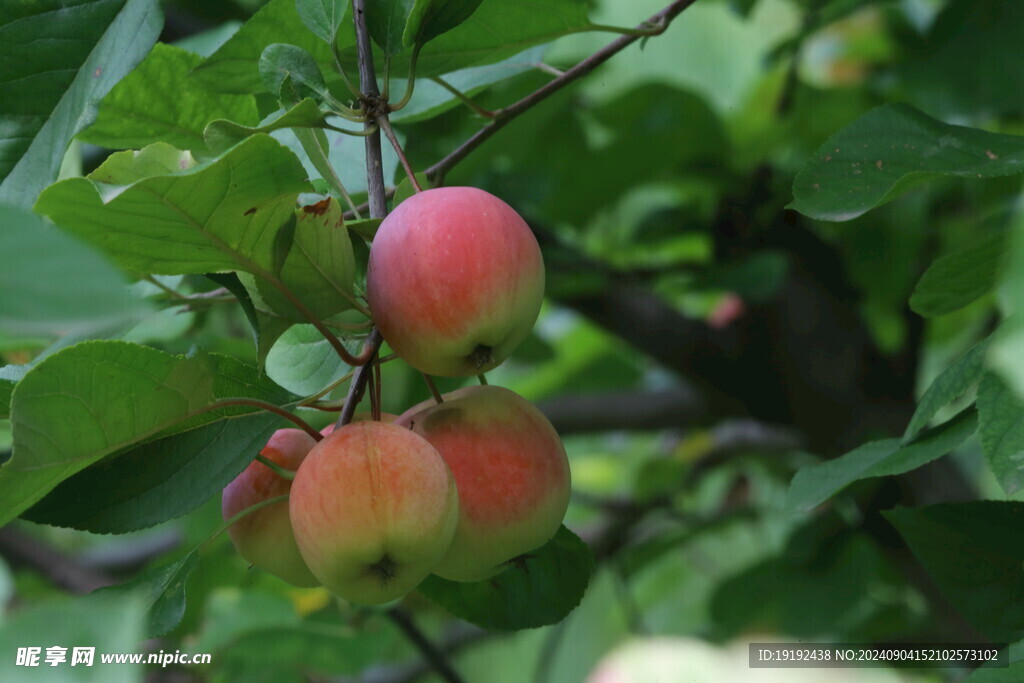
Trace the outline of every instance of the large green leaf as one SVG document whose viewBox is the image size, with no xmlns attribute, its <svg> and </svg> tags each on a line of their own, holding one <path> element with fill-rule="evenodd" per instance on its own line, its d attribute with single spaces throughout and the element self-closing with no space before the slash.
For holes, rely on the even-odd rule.
<svg viewBox="0 0 1024 683">
<path fill-rule="evenodd" d="M 945 314 L 960 309 L 993 290 L 998 283 L 1008 257 L 1008 235 L 1004 232 L 982 237 L 974 244 L 966 248 L 939 258 L 932 264 L 920 279 L 910 300 L 911 309 L 923 316 L 928 317 Z"/>
<path fill-rule="evenodd" d="M 36 210 L 49 216 L 60 226 L 105 250 L 109 255 L 125 268 L 149 273 L 178 274 L 237 269 L 258 273 L 273 273 L 279 228 L 292 216 L 298 193 L 311 189 L 298 158 L 271 138 L 261 134 L 248 138 L 218 159 L 175 174 L 145 178 L 126 186 L 113 188 L 86 178 L 69 178 L 50 187 L 39 197 Z"/>
<path fill-rule="evenodd" d="M 328 45 L 333 45 L 336 39 L 339 28 L 346 15 L 350 2 L 346 0 L 296 0 L 296 12 L 305 26 Z"/>
<path fill-rule="evenodd" d="M 978 426 L 977 414 L 973 408 L 969 408 L 947 422 L 926 432 L 913 441 L 905 444 L 897 438 L 869 442 L 837 458 L 801 468 L 794 477 L 787 495 L 786 504 L 789 509 L 803 511 L 811 510 L 854 482 L 868 478 L 900 474 L 915 469 L 948 453 L 959 446 L 974 433 Z"/>
<path fill-rule="evenodd" d="M 497 62 L 508 58 L 530 47 L 551 41 L 559 37 L 588 29 L 591 25 L 588 19 L 586 3 L 581 0 L 552 0 L 542 3 L 524 3 L 519 0 L 487 0 L 467 19 L 455 28 L 425 45 L 419 54 L 416 70 L 417 77 L 437 76 L 468 67 Z M 408 72 L 412 49 L 406 49 L 396 54 L 392 60 L 391 74 L 402 75 Z M 351 70 L 357 63 L 357 51 L 352 45 L 340 51 L 341 62 Z"/>
<path fill-rule="evenodd" d="M 63 481 L 45 497 L 22 515 L 24 519 L 45 524 L 80 529 L 98 533 L 124 533 L 149 527 L 185 514 L 221 491 L 260 452 L 282 420 L 269 412 L 228 420 L 221 420 L 187 431 L 144 444 L 116 457 L 104 460 Z"/>
<path fill-rule="evenodd" d="M 38 217 L 21 209 L 0 204 L 0 252 L 5 258 L 0 274 L 0 324 L 5 336 L 27 338 L 53 336 L 99 329 L 126 322 L 146 312 L 150 307 L 129 291 L 125 278 L 94 250 L 48 225 Z"/>
<path fill-rule="evenodd" d="M 884 514 L 897 530 L 935 582 L 958 611 L 995 642 L 1010 642 L 1024 637 L 1024 504 L 1016 502 L 984 502 L 944 504 L 915 508 L 897 508 Z"/>
<path fill-rule="evenodd" d="M 887 104 L 868 112 L 828 139 L 798 173 L 793 185 L 794 201 L 789 206 L 812 218 L 834 221 L 850 220 L 926 181 L 941 177 L 988 178 L 1020 173 L 1024 168 L 1024 137 L 990 133 L 976 129 L 943 123 L 903 104 Z"/>
<path fill-rule="evenodd" d="M 373 41 L 383 50 L 384 55 L 390 57 L 404 48 L 403 37 L 415 0 L 369 0 L 366 4 L 366 20 L 367 28 Z"/>
<path fill-rule="evenodd" d="M 432 575 L 418 587 L 421 592 L 456 616 L 488 629 L 497 630 L 519 630 L 558 623 L 580 603 L 594 567 L 594 559 L 587 545 L 563 525 L 545 546 L 525 556 L 525 560 L 488 580 L 472 583 L 453 582 Z"/>
<path fill-rule="evenodd" d="M 281 101 L 290 105 L 296 104 L 306 98 L 312 98 L 321 103 L 330 97 L 322 72 L 311 55 L 300 47 L 291 44 L 275 43 L 270 45 L 262 52 L 258 65 L 259 71 L 269 92 Z"/>
<path fill-rule="evenodd" d="M 482 0 L 415 0 L 408 17 L 403 36 L 403 43 L 407 46 L 420 45 L 428 42 L 463 23 L 474 13 L 481 4 Z"/>
<path fill-rule="evenodd" d="M 222 417 L 253 412 L 255 407 L 216 408 L 220 399 L 258 395 L 265 399 L 275 399 L 274 393 L 261 390 L 253 370 L 232 359 L 209 355 L 188 357 L 176 356 L 146 347 L 115 341 L 94 341 L 77 344 L 47 357 L 32 369 L 17 383 L 10 403 L 15 455 L 0 470 L 0 524 L 5 523 L 47 494 L 64 479 L 112 453 L 161 434 L 172 427 L 186 429 Z"/>
<path fill-rule="evenodd" d="M 113 88 L 100 104 L 96 122 L 77 136 L 83 141 L 114 149 L 139 148 L 160 141 L 203 155 L 205 150 L 203 131 L 209 121 L 220 118 L 230 119 L 244 125 L 254 125 L 259 119 L 255 98 L 245 95 L 213 93 L 201 86 L 188 73 L 202 61 L 202 57 L 177 47 L 158 43 L 138 67 Z"/>
<path fill-rule="evenodd" d="M 984 374 L 978 389 L 977 404 L 979 416 L 979 433 L 984 454 L 989 465 L 1002 487 L 1008 494 L 1012 494 L 1024 487 L 1024 399 L 1015 394 L 1001 376 L 993 372 Z"/>
<path fill-rule="evenodd" d="M 32 681 L 63 683 L 136 683 L 143 678 L 143 667 L 137 664 L 103 665 L 100 660 L 100 653 L 127 653 L 140 651 L 139 642 L 144 636 L 144 600 L 136 595 L 105 596 L 96 594 L 82 598 L 65 597 L 29 606 L 10 617 L 0 630 L 0 649 L 9 654 L 0 659 L 0 680 L 15 682 Z M 38 667 L 17 666 L 16 655 L 18 648 L 41 647 Z M 66 663 L 51 667 L 45 663 L 46 648 L 51 646 L 66 647 Z M 95 648 L 92 667 L 81 663 L 71 666 L 76 647 Z"/>
<path fill-rule="evenodd" d="M 194 76 L 211 90 L 235 93 L 258 93 L 266 90 L 258 69 L 258 63 L 265 48 L 274 43 L 287 43 L 305 49 L 323 69 L 333 69 L 331 47 L 307 28 L 296 9 L 296 0 L 271 0 L 255 14 L 219 49 L 193 70 Z M 356 43 L 350 15 L 346 15 L 337 34 L 337 46 L 341 48 Z"/>
<path fill-rule="evenodd" d="M 56 178 L 70 139 L 94 119 L 96 103 L 145 56 L 156 40 L 162 25 L 162 16 L 156 0 L 81 0 L 73 3 L 45 0 L 37 2 L 4 3 L 0 16 L 0 43 L 3 47 L 3 57 L 0 61 L 0 90 L 4 92 L 0 130 L 0 201 L 30 208 L 41 190 Z"/>
<path fill-rule="evenodd" d="M 922 396 L 904 434 L 903 442 L 907 443 L 926 427 L 939 410 L 957 400 L 980 381 L 985 369 L 985 358 L 993 338 L 990 336 L 974 345 L 936 378 Z"/>
<path fill-rule="evenodd" d="M 142 601 L 145 608 L 144 635 L 150 638 L 162 635 L 177 626 L 183 616 L 186 604 L 185 581 L 198 564 L 198 550 L 193 550 L 177 560 L 166 565 L 145 570 L 131 580 L 121 585 L 101 589 L 92 594 L 123 601 L 125 596 L 135 596 Z"/>
</svg>

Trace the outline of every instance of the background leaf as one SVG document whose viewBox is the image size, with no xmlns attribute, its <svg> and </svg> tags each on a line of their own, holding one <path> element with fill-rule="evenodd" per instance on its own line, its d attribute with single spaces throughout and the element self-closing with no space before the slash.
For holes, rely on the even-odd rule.
<svg viewBox="0 0 1024 683">
<path fill-rule="evenodd" d="M 0 201 L 30 208 L 41 190 L 56 178 L 69 141 L 94 118 L 96 103 L 149 52 L 162 27 L 162 16 L 156 0 L 93 0 L 67 5 L 56 0 L 9 5 L 0 17 L 0 45 L 4 45 L 4 59 L 0 61 L 0 86 L 4 93 L 2 109 L 5 124 L 0 133 Z M 49 49 L 45 46 L 59 44 L 62 49 Z"/>
<path fill-rule="evenodd" d="M 933 505 L 917 508 L 899 508 L 883 513 L 900 534 L 950 602 L 982 632 L 995 642 L 1010 642 L 1019 639 L 1024 629 L 1024 505 L 1014 502 L 984 502 Z"/>
<path fill-rule="evenodd" d="M 466 21 L 477 9 L 483 0 L 415 0 L 405 27 L 403 41 L 406 46 L 421 45 L 456 27 Z"/>
<path fill-rule="evenodd" d="M 926 181 L 945 176 L 968 178 L 989 178 L 1020 173 L 1024 168 L 1024 137 L 990 133 L 977 129 L 946 124 L 903 104 L 887 104 L 872 110 L 838 132 L 821 145 L 796 176 L 793 187 L 794 200 L 790 207 L 808 216 L 822 220 L 843 221 L 852 219 Z"/>
<path fill-rule="evenodd" d="M 990 468 L 1005 491 L 1010 495 L 1024 487 L 1024 401 L 1014 393 L 1003 379 L 992 371 L 982 377 L 978 390 L 977 402 L 979 417 L 979 432 L 983 451 Z"/>
<path fill-rule="evenodd" d="M 296 0 L 295 4 L 297 13 L 300 19 L 307 28 L 329 45 L 333 45 L 337 36 L 338 29 L 347 13 L 350 2 L 346 0 Z"/>
<path fill-rule="evenodd" d="M 927 432 L 906 445 L 896 438 L 869 442 L 838 458 L 801 468 L 794 477 L 786 498 L 787 507 L 792 510 L 809 511 L 830 498 L 850 484 L 861 479 L 899 474 L 912 470 L 945 455 L 959 446 L 978 429 L 977 413 L 970 407 L 951 420 Z"/>
<path fill-rule="evenodd" d="M 94 595 L 121 601 L 127 596 L 140 596 L 145 607 L 145 619 L 142 633 L 150 638 L 162 635 L 177 626 L 183 616 L 186 604 L 185 581 L 196 568 L 198 561 L 198 550 L 193 550 L 178 560 L 162 566 L 146 570 L 124 584 L 99 590 Z"/>
<path fill-rule="evenodd" d="M 993 290 L 998 283 L 1007 259 L 1008 234 L 1000 233 L 980 238 L 975 244 L 937 259 L 921 277 L 910 300 L 911 309 L 925 317 L 945 314 L 960 309 Z"/>
<path fill-rule="evenodd" d="M 273 346 L 266 358 L 266 372 L 277 383 L 301 397 L 313 394 L 340 378 L 350 369 L 341 360 L 336 352 L 318 331 L 311 325 L 295 325 L 283 334 Z"/>
</svg>

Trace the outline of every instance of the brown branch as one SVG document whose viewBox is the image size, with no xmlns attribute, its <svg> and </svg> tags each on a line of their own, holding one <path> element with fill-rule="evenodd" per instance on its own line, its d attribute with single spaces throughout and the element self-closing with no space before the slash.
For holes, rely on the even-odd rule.
<svg viewBox="0 0 1024 683">
<path fill-rule="evenodd" d="M 516 117 L 565 87 L 588 74 L 619 52 L 641 38 L 653 34 L 649 31 L 643 35 L 622 35 L 597 52 L 580 62 L 537 90 L 518 101 L 496 112 L 493 120 L 445 157 L 426 170 L 426 174 L 432 185 L 437 186 L 441 185 L 447 172 L 479 146 Z M 638 30 L 646 30 L 653 26 L 659 26 L 657 33 L 664 32 L 673 19 L 690 6 L 697 0 L 676 0 L 638 26 Z"/>
</svg>

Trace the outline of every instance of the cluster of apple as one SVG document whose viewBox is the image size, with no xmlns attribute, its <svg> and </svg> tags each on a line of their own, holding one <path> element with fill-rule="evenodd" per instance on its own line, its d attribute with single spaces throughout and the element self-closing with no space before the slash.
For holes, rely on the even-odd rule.
<svg viewBox="0 0 1024 683">
<path fill-rule="evenodd" d="M 291 481 L 257 460 L 224 489 L 222 510 L 226 519 L 273 497 L 289 494 L 288 504 L 271 505 L 244 516 L 228 529 L 239 554 L 254 564 L 297 586 L 322 585 L 345 599 L 364 604 L 382 604 L 407 594 L 431 573 L 453 581 L 481 581 L 503 571 L 513 560 L 545 544 L 558 530 L 568 505 L 570 476 L 564 447 L 552 425 L 531 402 L 500 386 L 468 386 L 375 422 L 365 413 L 341 428 L 327 427 L 320 442 L 298 428 L 275 432 L 261 455 L 295 474 Z M 489 193 L 469 187 L 428 189 L 404 201 L 381 224 L 371 246 L 366 292 L 376 326 L 397 355 L 425 374 L 454 377 L 478 375 L 502 363 L 531 330 L 543 299 L 544 269 L 540 250 L 530 228 L 512 208 Z"/>
</svg>

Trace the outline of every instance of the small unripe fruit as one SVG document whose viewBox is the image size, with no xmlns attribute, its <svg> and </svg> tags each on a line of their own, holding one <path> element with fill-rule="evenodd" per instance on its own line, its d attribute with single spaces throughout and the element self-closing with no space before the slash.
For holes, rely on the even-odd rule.
<svg viewBox="0 0 1024 683">
<path fill-rule="evenodd" d="M 449 551 L 433 571 L 441 577 L 457 581 L 480 581 L 502 571 L 510 560 L 543 546 L 557 531 L 568 507 L 570 488 L 570 473 L 565 450 L 557 433 L 541 412 L 528 401 L 511 391 L 497 386 L 471 386 L 443 395 L 444 403 L 425 402 L 404 413 L 396 424 L 410 428 L 435 446 L 449 466 L 456 481 L 460 504 L 459 525 Z"/>
<path fill-rule="evenodd" d="M 320 585 L 300 555 L 291 526 L 287 500 L 249 514 L 230 526 L 227 531 L 239 554 L 252 564 L 273 574 L 295 586 L 308 587 Z M 260 461 L 254 461 L 223 490 L 222 511 L 225 520 L 260 502 L 289 493 L 292 482 L 280 476 Z M 296 470 L 316 443 L 310 435 L 300 429 L 281 429 L 274 433 L 260 454 L 285 469 Z"/>
<path fill-rule="evenodd" d="M 539 245 L 527 224 L 509 205 L 485 191 L 467 187 L 447 187 L 423 191 L 405 200 L 382 222 L 372 242 L 367 277 L 367 296 L 377 327 L 395 352 L 415 368 L 427 374 L 443 376 L 472 376 L 491 369 L 502 363 L 528 335 L 540 311 L 544 289 L 544 267 Z"/>
<path fill-rule="evenodd" d="M 394 600 L 413 590 L 431 571 L 449 547 L 458 519 L 458 500 L 452 476 L 437 450 L 421 437 L 402 427 L 373 421 L 349 424 L 330 433 L 311 450 L 293 480 L 290 502 L 291 519 L 298 547 L 310 570 L 329 590 L 350 601 L 363 604 L 378 604 Z"/>
</svg>

